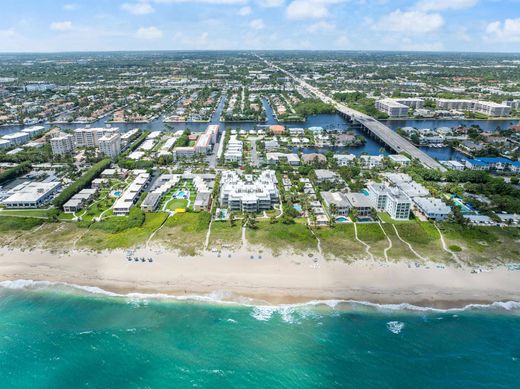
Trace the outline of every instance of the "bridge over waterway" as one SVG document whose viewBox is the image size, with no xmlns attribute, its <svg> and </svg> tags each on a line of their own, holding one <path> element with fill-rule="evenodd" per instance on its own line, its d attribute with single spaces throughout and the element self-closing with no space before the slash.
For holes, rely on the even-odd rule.
<svg viewBox="0 0 520 389">
<path fill-rule="evenodd" d="M 438 161 L 419 149 L 406 139 L 382 123 L 368 115 L 353 109 L 343 104 L 338 102 L 326 95 L 317 88 L 311 85 L 282 68 L 268 61 L 263 60 L 270 66 L 279 70 L 284 73 L 311 93 L 326 103 L 334 105 L 339 113 L 355 123 L 359 123 L 367 131 L 379 142 L 397 153 L 404 153 L 415 159 L 417 159 L 425 166 L 433 169 L 446 170 Z"/>
</svg>

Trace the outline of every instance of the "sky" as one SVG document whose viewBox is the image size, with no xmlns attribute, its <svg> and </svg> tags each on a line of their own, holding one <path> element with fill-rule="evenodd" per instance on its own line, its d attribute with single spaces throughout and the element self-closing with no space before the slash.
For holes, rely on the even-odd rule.
<svg viewBox="0 0 520 389">
<path fill-rule="evenodd" d="M 462 51 L 520 52 L 520 0 L 69 0 L 0 0 L 0 52 L 42 52 L 136 50 L 232 50 L 255 49 L 352 50 Z"/>
</svg>

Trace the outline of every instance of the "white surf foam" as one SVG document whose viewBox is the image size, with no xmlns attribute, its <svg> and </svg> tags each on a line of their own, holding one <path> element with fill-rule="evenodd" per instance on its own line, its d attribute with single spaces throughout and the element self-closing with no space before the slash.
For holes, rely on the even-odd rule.
<svg viewBox="0 0 520 389">
<path fill-rule="evenodd" d="M 405 325 L 403 322 L 395 321 L 391 321 L 387 323 L 387 327 L 389 331 L 395 334 L 400 334 Z"/>
<path fill-rule="evenodd" d="M 176 295 L 161 293 L 128 293 L 124 294 L 108 291 L 98 287 L 80 285 L 62 282 L 39 281 L 20 279 L 18 280 L 0 281 L 0 288 L 19 290 L 26 289 L 40 289 L 60 287 L 102 296 L 127 298 L 130 302 L 141 303 L 145 300 L 166 300 L 187 301 L 207 303 L 227 304 L 250 307 L 254 308 L 252 316 L 261 320 L 269 320 L 277 312 L 288 322 L 292 320 L 291 315 L 298 309 L 309 307 L 325 306 L 333 310 L 349 306 L 365 306 L 380 310 L 403 311 L 458 312 L 468 310 L 476 310 L 495 309 L 508 311 L 520 310 L 520 301 L 499 301 L 488 304 L 469 304 L 463 307 L 444 309 L 432 307 L 418 306 L 410 303 L 388 304 L 380 304 L 367 301 L 333 299 L 335 300 L 312 300 L 307 302 L 292 304 L 282 304 L 278 305 L 260 304 L 249 297 L 237 296 L 225 291 L 217 291 L 206 294 L 196 294 Z"/>
</svg>

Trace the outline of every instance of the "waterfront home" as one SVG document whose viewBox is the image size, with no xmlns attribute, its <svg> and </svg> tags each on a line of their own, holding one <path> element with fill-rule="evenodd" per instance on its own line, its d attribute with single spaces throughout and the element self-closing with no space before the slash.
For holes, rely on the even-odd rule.
<svg viewBox="0 0 520 389">
<path fill-rule="evenodd" d="M 327 160 L 325 156 L 325 155 L 317 153 L 311 153 L 307 154 L 303 154 L 301 158 L 303 164 L 310 164 L 316 162 L 321 163 L 325 163 Z"/>
</svg>

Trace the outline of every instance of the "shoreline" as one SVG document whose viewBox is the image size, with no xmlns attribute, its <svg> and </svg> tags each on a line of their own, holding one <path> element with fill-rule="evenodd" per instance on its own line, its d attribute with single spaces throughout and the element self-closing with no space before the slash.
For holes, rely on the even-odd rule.
<svg viewBox="0 0 520 389">
<path fill-rule="evenodd" d="M 472 304 L 490 304 L 498 302 L 520 301 L 520 274 L 502 267 L 472 274 L 469 268 L 440 268 L 435 265 L 416 267 L 404 262 L 390 263 L 359 260 L 351 264 L 337 261 L 319 260 L 316 264 L 309 256 L 290 254 L 276 257 L 264 252 L 262 259 L 249 259 L 253 251 L 243 250 L 229 253 L 233 256 L 217 258 L 216 253 L 207 252 L 195 257 L 183 257 L 163 249 L 140 249 L 134 254 L 139 257 L 153 257 L 153 262 L 129 262 L 123 250 L 108 252 L 73 251 L 63 254 L 40 250 L 26 251 L 16 249 L 0 248 L 0 281 L 33 280 L 76 285 L 82 288 L 95 287 L 107 292 L 122 295 L 135 294 L 172 296 L 179 300 L 189 297 L 206 296 L 208 300 L 264 305 L 301 304 L 319 300 L 328 301 L 356 302 L 371 304 L 410 304 L 415 306 L 442 309 L 462 308 Z"/>
</svg>

